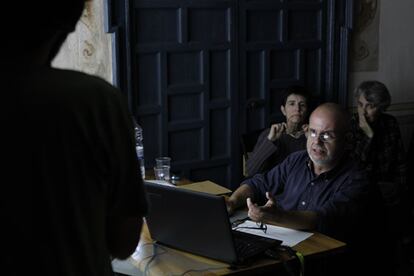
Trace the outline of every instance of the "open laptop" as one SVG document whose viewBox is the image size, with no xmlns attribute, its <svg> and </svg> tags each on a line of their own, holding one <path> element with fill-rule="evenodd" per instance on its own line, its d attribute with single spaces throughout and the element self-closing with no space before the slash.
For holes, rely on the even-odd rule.
<svg viewBox="0 0 414 276">
<path fill-rule="evenodd" d="M 152 239 L 157 242 L 168 246 L 174 248 L 225 262 L 233 265 L 243 264 L 250 259 L 263 254 L 266 250 L 276 247 L 281 244 L 281 241 L 232 230 L 227 211 L 224 199 L 224 197 L 173 187 L 146 182 L 145 183 L 149 201 L 149 211 L 146 220 Z"/>
</svg>

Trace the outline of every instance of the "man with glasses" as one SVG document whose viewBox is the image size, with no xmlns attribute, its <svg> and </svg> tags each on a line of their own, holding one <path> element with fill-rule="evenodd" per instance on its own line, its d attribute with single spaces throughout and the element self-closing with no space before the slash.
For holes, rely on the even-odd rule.
<svg viewBox="0 0 414 276">
<path fill-rule="evenodd" d="M 347 242 L 354 241 L 353 231 L 361 228 L 361 221 L 368 222 L 365 203 L 372 203 L 378 211 L 381 206 L 376 204 L 370 196 L 374 193 L 365 176 L 356 163 L 347 156 L 350 142 L 350 118 L 346 111 L 338 105 L 333 103 L 325 103 L 316 108 L 310 117 L 307 142 L 307 151 L 299 151 L 288 156 L 285 161 L 264 174 L 258 174 L 251 178 L 244 181 L 241 185 L 227 200 L 229 214 L 238 208 L 248 205 L 248 215 L 252 220 L 272 224 L 278 224 L 295 229 L 314 230 L 321 232 Z"/>
</svg>

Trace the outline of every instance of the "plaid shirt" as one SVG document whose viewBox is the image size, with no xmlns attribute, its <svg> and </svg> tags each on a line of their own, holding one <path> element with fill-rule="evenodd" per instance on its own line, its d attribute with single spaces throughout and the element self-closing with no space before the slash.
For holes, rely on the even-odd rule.
<svg viewBox="0 0 414 276">
<path fill-rule="evenodd" d="M 401 137 L 400 131 L 397 120 L 392 115 L 381 113 L 375 123 L 371 126 L 375 135 L 370 139 L 359 127 L 359 123 L 358 114 L 354 114 L 352 118 L 352 126 L 354 138 L 354 155 L 359 159 L 361 163 L 367 170 L 370 180 L 379 185 L 386 203 L 392 205 L 398 203 L 401 197 L 401 193 L 406 189 L 406 173 L 405 154 Z"/>
</svg>

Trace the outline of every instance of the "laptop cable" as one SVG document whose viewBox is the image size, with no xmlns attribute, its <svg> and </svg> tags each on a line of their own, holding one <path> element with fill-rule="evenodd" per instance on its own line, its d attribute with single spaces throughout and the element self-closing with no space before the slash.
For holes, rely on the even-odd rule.
<svg viewBox="0 0 414 276">
<path fill-rule="evenodd" d="M 269 249 L 265 251 L 265 255 L 270 258 L 281 261 L 287 273 L 291 276 L 305 276 L 305 263 L 303 254 L 287 246 L 279 246 L 275 249 Z"/>
<path fill-rule="evenodd" d="M 149 259 L 145 266 L 143 274 L 144 276 L 148 275 L 149 268 L 151 263 L 155 260 L 156 257 L 166 253 L 167 251 L 154 242 L 152 242 L 153 248 L 153 254 L 142 259 L 140 263 L 145 259 L 149 258 Z M 156 254 L 156 250 L 158 247 L 164 251 L 157 253 Z"/>
</svg>

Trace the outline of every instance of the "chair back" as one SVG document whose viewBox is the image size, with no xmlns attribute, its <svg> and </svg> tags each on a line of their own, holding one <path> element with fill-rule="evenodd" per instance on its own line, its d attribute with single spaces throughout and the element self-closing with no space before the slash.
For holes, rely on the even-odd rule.
<svg viewBox="0 0 414 276">
<path fill-rule="evenodd" d="M 243 171 L 243 176 L 247 177 L 248 176 L 246 168 L 246 163 L 250 153 L 252 152 L 256 143 L 258 138 L 265 128 L 261 128 L 263 129 L 257 129 L 241 135 L 241 145 L 242 151 Z"/>
</svg>

